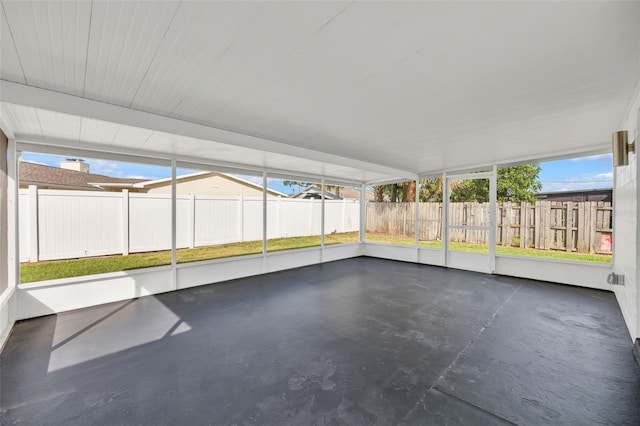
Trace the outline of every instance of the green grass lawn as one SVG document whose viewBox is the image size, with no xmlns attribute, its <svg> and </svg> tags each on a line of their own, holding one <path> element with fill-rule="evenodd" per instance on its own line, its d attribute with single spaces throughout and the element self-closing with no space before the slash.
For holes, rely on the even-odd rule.
<svg viewBox="0 0 640 426">
<path fill-rule="evenodd" d="M 20 282 L 25 283 L 137 269 L 171 264 L 171 251 L 160 251 L 132 254 L 125 256 L 116 255 L 92 258 L 76 259 L 20 264 Z M 177 251 L 177 263 L 183 263 L 262 253 L 262 241 L 234 243 L 190 249 L 181 249 Z M 497 253 L 502 255 L 525 256 L 560 260 L 611 263 L 611 256 L 571 253 L 497 246 Z M 268 252 L 321 246 L 320 236 L 296 237 L 267 240 Z M 410 246 L 415 244 L 415 239 L 406 237 L 366 233 L 366 241 Z M 325 236 L 325 245 L 329 245 L 359 241 L 357 232 L 332 234 Z M 451 243 L 451 250 L 481 253 L 489 252 L 487 246 L 465 243 Z M 442 248 L 442 242 L 421 242 L 419 247 L 434 248 Z"/>
<path fill-rule="evenodd" d="M 137 269 L 167 265 L 171 265 L 171 251 L 159 251 L 132 254 L 125 256 L 118 255 L 90 258 L 24 263 L 20 265 L 20 283 L 27 283 L 41 281 Z M 262 253 L 262 241 L 244 242 L 177 250 L 176 254 L 178 263 L 183 263 L 240 256 Z M 321 242 L 320 236 L 312 236 L 308 237 L 296 237 L 268 240 L 267 247 L 269 252 L 320 246 Z M 359 241 L 358 232 L 348 233 L 325 235 L 325 244 L 327 245 Z"/>
<path fill-rule="evenodd" d="M 569 261 L 593 262 L 598 263 L 611 263 L 612 259 L 611 255 L 590 254 L 580 253 L 568 253 L 563 251 L 547 250 L 525 249 L 517 247 L 511 247 L 497 246 L 496 253 L 500 255 L 517 256 L 522 256 Z M 415 245 L 415 239 L 408 237 L 366 233 L 366 241 L 403 245 Z M 468 243 L 459 243 L 453 242 L 449 244 L 451 250 L 478 253 L 488 253 L 488 246 Z M 420 242 L 420 247 L 439 249 L 443 246 L 441 241 L 434 241 L 424 242 Z"/>
</svg>

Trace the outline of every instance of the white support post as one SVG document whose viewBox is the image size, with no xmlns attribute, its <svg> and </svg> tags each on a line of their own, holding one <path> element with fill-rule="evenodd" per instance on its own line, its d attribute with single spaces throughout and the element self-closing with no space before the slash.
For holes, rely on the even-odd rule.
<svg viewBox="0 0 640 426">
<path fill-rule="evenodd" d="M 443 201 L 442 213 L 442 221 L 441 225 L 442 227 L 442 236 L 444 259 L 444 265 L 445 267 L 449 266 L 449 230 L 448 226 L 449 188 L 446 172 L 442 176 L 443 194 L 442 203 Z"/>
<path fill-rule="evenodd" d="M 324 249 L 325 239 L 325 180 L 326 179 L 322 178 L 321 183 L 321 236 L 321 248 Z"/>
<path fill-rule="evenodd" d="M 415 243 L 416 247 L 419 247 L 419 235 L 420 229 L 419 224 L 420 226 L 419 207 L 419 179 L 416 179 L 415 182 Z"/>
<path fill-rule="evenodd" d="M 29 193 L 29 262 L 38 262 L 39 258 L 39 247 L 38 240 L 39 242 L 38 215 L 39 206 L 38 199 L 38 187 L 35 185 L 29 185 L 28 189 Z"/>
<path fill-rule="evenodd" d="M 125 256 L 129 255 L 129 189 L 122 189 L 122 237 L 121 235 L 122 242 L 122 255 Z"/>
<path fill-rule="evenodd" d="M 171 250 L 172 280 L 173 291 L 177 289 L 177 267 L 176 269 L 177 259 L 176 247 L 177 245 L 177 237 L 176 233 L 177 229 L 177 224 L 176 217 L 177 207 L 176 199 L 177 193 L 176 170 L 176 159 L 171 159 L 171 176 L 172 180 L 171 189 Z"/>
<path fill-rule="evenodd" d="M 366 197 L 365 195 L 366 187 L 364 183 L 361 187 L 360 200 L 360 227 L 359 225 L 360 242 L 363 243 L 365 242 L 366 224 Z"/>
<path fill-rule="evenodd" d="M 7 196 L 9 195 L 8 186 L 8 169 L 7 165 L 8 155 L 8 139 L 0 128 L 0 234 L 4 238 L 0 238 L 0 305 L 3 303 L 2 298 L 5 289 L 8 289 L 7 294 L 11 291 L 8 280 L 8 269 L 11 265 L 8 261 L 8 253 L 10 249 L 10 241 L 7 237 L 8 233 L 8 217 L 10 213 L 9 205 L 7 201 Z"/>
<path fill-rule="evenodd" d="M 267 244 L 267 172 L 263 170 L 263 230 L 263 246 L 262 244 L 263 251 L 263 255 L 266 262 Z"/>
<path fill-rule="evenodd" d="M 237 230 L 240 242 L 244 242 L 244 198 L 242 194 L 239 197 L 238 219 L 238 223 Z"/>
<path fill-rule="evenodd" d="M 496 232 L 497 200 L 497 167 L 495 164 L 492 169 L 492 175 L 490 179 L 489 204 L 490 209 L 489 218 L 489 237 L 488 241 L 489 247 L 489 269 L 490 273 L 495 273 L 495 269 L 496 261 L 495 257 L 496 253 Z M 567 232 L 571 232 L 568 229 Z"/>
<path fill-rule="evenodd" d="M 8 212 L 7 237 L 9 242 L 8 247 L 8 284 L 9 288 L 15 288 L 20 281 L 20 269 L 19 232 L 19 226 L 18 205 L 19 193 L 18 170 L 17 165 L 20 152 L 16 151 L 16 143 L 14 139 L 8 139 L 7 167 L 7 205 Z"/>
<path fill-rule="evenodd" d="M 196 215 L 195 200 L 195 194 L 190 194 L 189 203 L 189 210 L 190 208 L 189 215 L 190 222 L 189 237 L 190 235 L 189 242 L 189 248 L 191 249 L 195 247 L 196 224 L 196 220 L 195 213 Z"/>
</svg>

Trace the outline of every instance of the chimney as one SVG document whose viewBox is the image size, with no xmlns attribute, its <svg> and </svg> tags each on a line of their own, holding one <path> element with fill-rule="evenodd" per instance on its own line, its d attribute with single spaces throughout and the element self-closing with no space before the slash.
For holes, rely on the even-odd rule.
<svg viewBox="0 0 640 426">
<path fill-rule="evenodd" d="M 64 169 L 77 171 L 85 173 L 89 173 L 89 169 L 90 165 L 84 162 L 84 160 L 75 158 L 68 158 L 60 162 L 60 168 Z"/>
</svg>

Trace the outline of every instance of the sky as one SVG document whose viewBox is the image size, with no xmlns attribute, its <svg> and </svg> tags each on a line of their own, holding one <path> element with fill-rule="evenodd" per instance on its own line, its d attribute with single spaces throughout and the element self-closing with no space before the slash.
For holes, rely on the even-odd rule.
<svg viewBox="0 0 640 426">
<path fill-rule="evenodd" d="M 539 179 L 543 186 L 541 192 L 553 192 L 575 190 L 613 188 L 613 179 L 612 154 L 604 154 L 599 155 L 542 163 L 540 163 L 541 171 L 539 175 Z"/>
<path fill-rule="evenodd" d="M 611 154 L 603 154 L 594 156 L 540 163 L 541 169 L 539 179 L 543 186 L 541 192 L 549 192 L 591 189 L 611 188 L 613 179 L 612 160 Z M 91 173 L 123 178 L 155 179 L 169 177 L 171 172 L 169 167 L 164 167 L 112 161 L 106 160 L 84 159 L 89 164 Z M 20 160 L 57 167 L 66 157 L 43 154 L 23 153 Z M 288 194 L 299 192 L 302 188 L 295 186 L 286 186 L 281 179 L 268 179 L 267 187 Z M 246 176 L 240 176 L 255 183 L 262 184 L 262 176 Z M 190 173 L 194 170 L 178 169 L 177 175 Z"/>
<path fill-rule="evenodd" d="M 101 160 L 86 158 L 82 159 L 90 165 L 90 173 L 122 178 L 150 179 L 148 180 L 171 177 L 171 171 L 170 167 L 157 166 L 106 160 Z M 41 154 L 24 152 L 19 160 L 23 161 L 56 167 L 60 167 L 60 162 L 70 157 L 45 154 Z M 291 194 L 299 192 L 302 188 L 298 186 L 291 186 L 285 185 L 281 179 L 268 179 L 267 186 L 271 189 L 287 194 Z M 258 184 L 262 185 L 262 176 L 254 176 L 238 175 L 242 178 Z M 198 170 L 177 169 L 177 176 L 195 172 Z"/>
</svg>

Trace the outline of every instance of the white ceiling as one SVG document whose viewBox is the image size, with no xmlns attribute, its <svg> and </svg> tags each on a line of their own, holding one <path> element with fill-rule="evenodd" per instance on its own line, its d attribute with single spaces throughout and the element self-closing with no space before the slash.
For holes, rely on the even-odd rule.
<svg viewBox="0 0 640 426">
<path fill-rule="evenodd" d="M 390 179 L 403 179 L 403 175 L 396 175 L 369 169 L 345 166 L 316 160 L 312 157 L 305 158 L 269 152 L 185 136 L 156 131 L 20 105 L 5 103 L 1 103 L 3 115 L 0 121 L 3 128 L 9 128 L 18 141 L 33 147 L 45 145 L 54 145 L 72 155 L 77 149 L 102 151 L 111 154 L 141 153 L 161 159 L 176 158 L 186 161 L 195 162 L 202 161 L 226 167 L 234 167 L 246 170 L 259 170 L 266 169 L 280 174 L 288 172 L 304 176 L 327 177 L 347 183 L 385 181 Z M 51 152 L 50 146 L 40 148 L 42 152 Z M 119 158 L 127 160 L 126 155 Z"/>
<path fill-rule="evenodd" d="M 40 107 L 37 113 L 3 103 L 3 125 L 17 127 L 11 131 L 43 137 L 55 137 L 173 154 L 282 168 L 356 179 L 375 180 L 399 175 L 394 172 L 422 173 L 605 149 L 609 148 L 611 131 L 617 130 L 634 92 L 640 73 L 640 2 L 185 2 L 34 2 L 2 0 L 0 79 L 236 133 L 234 140 L 176 139 L 186 134 L 113 126 L 93 114 L 66 114 L 63 119 Z M 36 114 L 39 124 L 20 122 L 14 116 Z M 345 158 L 332 165 L 331 157 L 313 154 L 324 153 Z M 61 113 L 68 98 L 60 97 Z M 289 156 L 281 144 L 293 147 Z"/>
</svg>

